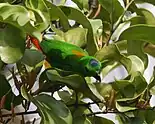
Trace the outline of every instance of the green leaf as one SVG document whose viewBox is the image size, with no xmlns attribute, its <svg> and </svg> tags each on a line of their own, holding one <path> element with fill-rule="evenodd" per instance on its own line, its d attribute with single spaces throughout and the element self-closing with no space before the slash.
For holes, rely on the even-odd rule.
<svg viewBox="0 0 155 124">
<path fill-rule="evenodd" d="M 145 23 L 151 25 L 155 25 L 155 18 L 153 14 L 148 10 L 144 8 L 139 8 L 139 10 L 141 14 L 140 15 L 144 17 Z"/>
<path fill-rule="evenodd" d="M 70 101 L 72 98 L 71 99 L 71 94 L 67 91 L 57 91 L 58 94 L 61 99 L 62 100 L 66 103 Z"/>
<path fill-rule="evenodd" d="M 155 36 L 154 34 L 155 30 L 155 26 L 143 24 L 136 24 L 138 25 L 131 26 L 128 28 L 120 35 L 119 40 L 131 40 L 129 41 L 133 40 L 137 40 L 149 42 L 155 44 Z"/>
<path fill-rule="evenodd" d="M 93 98 L 93 94 L 101 101 L 105 100 L 103 99 L 103 96 L 100 95 L 100 93 L 98 91 L 94 83 L 93 84 L 90 77 L 86 77 L 85 79 L 86 79 L 87 84 L 91 92 L 90 93 L 89 92 L 87 93 L 86 91 L 85 94 L 86 96 L 89 96 L 90 98 L 93 98 L 92 100 L 94 99 L 95 100 L 95 98 Z M 90 94 L 92 92 L 93 94 Z"/>
<path fill-rule="evenodd" d="M 33 102 L 34 105 L 36 105 L 38 110 L 41 117 L 41 124 L 55 124 L 59 123 L 66 124 L 71 124 L 72 122 L 72 116 L 70 111 L 67 107 L 63 102 L 57 100 L 51 96 L 44 94 L 37 95 L 36 97 L 32 97 L 28 92 L 24 86 L 22 86 L 21 89 L 22 96 L 26 99 L 32 102 Z"/>
<path fill-rule="evenodd" d="M 44 0 L 26 0 L 25 3 L 26 7 L 29 8 L 33 13 L 34 11 L 35 19 L 36 19 L 35 22 L 36 22 L 35 26 L 38 30 L 42 32 L 43 31 L 48 27 L 50 23 L 50 19 L 47 6 L 45 4 Z"/>
<path fill-rule="evenodd" d="M 72 124 L 72 116 L 69 109 L 66 106 L 66 105 L 59 101 L 55 100 L 52 96 L 46 95 L 42 95 L 44 94 L 40 95 L 39 95 L 33 98 L 32 102 L 36 105 L 42 118 L 41 120 L 41 124 Z"/>
<path fill-rule="evenodd" d="M 5 76 L 0 74 L 0 81 L 1 79 L 0 84 L 1 89 L 0 94 L 0 99 L 5 95 L 7 94 L 6 99 L 4 104 L 4 108 L 8 109 L 8 111 L 11 107 L 11 101 L 13 94 L 13 92 L 11 90 L 11 86 L 10 86 L 8 81 L 6 80 Z M 10 91 L 9 93 L 7 92 Z"/>
<path fill-rule="evenodd" d="M 99 0 L 99 2 L 102 6 L 104 8 L 109 12 L 109 15 L 111 19 L 111 23 L 113 23 L 117 21 L 119 17 L 123 14 L 124 10 L 124 8 L 123 8 L 118 0 Z"/>
<path fill-rule="evenodd" d="M 102 78 L 104 78 L 108 73 L 120 65 L 119 64 L 118 62 L 113 62 L 109 63 L 111 62 L 107 63 L 106 65 L 102 70 L 101 75 L 102 73 Z"/>
<path fill-rule="evenodd" d="M 116 107 L 120 112 L 124 112 L 137 109 L 139 108 L 135 107 L 135 106 L 137 103 L 138 98 L 142 95 L 144 95 L 145 90 L 146 92 L 147 83 L 145 79 L 144 78 L 141 73 L 138 72 L 133 74 L 132 75 L 130 80 L 122 80 L 116 81 L 116 82 L 112 84 L 114 89 L 117 91 L 120 96 L 119 97 L 116 101 Z"/>
<path fill-rule="evenodd" d="M 145 54 L 143 50 L 144 42 L 142 41 L 128 41 L 127 44 L 127 50 L 129 55 L 136 55 L 144 62 L 145 68 L 147 67 L 148 63 L 148 58 L 146 54 Z"/>
<path fill-rule="evenodd" d="M 146 81 L 140 72 L 134 72 L 136 73 L 132 73 L 132 75 L 130 79 L 131 80 L 119 80 L 114 83 L 113 82 L 113 87 L 119 92 L 120 92 L 123 97 L 130 98 L 136 97 L 140 95 L 145 90 L 147 86 L 147 82 Z"/>
<path fill-rule="evenodd" d="M 155 1 L 153 0 L 135 0 L 136 4 L 137 3 L 145 2 L 150 3 L 154 5 L 155 5 Z"/>
<path fill-rule="evenodd" d="M 114 124 L 114 122 L 110 120 L 103 117 L 95 116 L 91 118 L 93 119 L 92 120 L 93 124 Z"/>
<path fill-rule="evenodd" d="M 1 86 L 0 93 L 0 100 L 5 94 L 6 96 L 6 98 L 4 103 L 4 107 L 5 109 L 10 110 L 11 108 L 11 103 L 14 103 L 14 106 L 19 105 L 21 102 L 21 97 L 19 100 L 19 97 L 14 95 L 14 94 L 11 89 L 11 87 L 9 83 L 6 79 L 5 76 L 0 74 L 0 88 Z M 19 101 L 16 100 L 17 98 L 18 100 Z"/>
<path fill-rule="evenodd" d="M 155 111 L 153 110 L 148 110 L 146 111 L 145 112 L 145 119 L 148 124 L 152 124 L 150 123 L 154 124 L 155 120 L 155 117 L 153 116 L 155 113 Z"/>
<path fill-rule="evenodd" d="M 102 61 L 107 60 L 111 61 L 112 62 L 118 62 L 125 66 L 128 72 L 129 72 L 130 74 L 131 70 L 132 63 L 130 59 L 126 57 L 122 54 L 120 53 L 116 45 L 113 44 L 105 47 L 104 47 L 99 51 L 98 51 L 95 55 L 98 60 L 102 62 Z"/>
<path fill-rule="evenodd" d="M 2 69 L 4 64 L 0 58 L 0 71 Z"/>
<path fill-rule="evenodd" d="M 145 24 L 145 18 L 141 16 L 135 16 L 131 18 L 127 21 L 130 21 L 131 23 L 131 25 L 144 24 Z"/>
<path fill-rule="evenodd" d="M 28 13 L 28 12 L 23 6 L 17 5 L 11 5 L 7 3 L 0 3 L 0 21 L 3 21 L 16 25 L 24 26 L 30 19 Z"/>
<path fill-rule="evenodd" d="M 119 112 L 125 112 L 135 110 L 138 108 L 134 107 L 134 105 L 132 106 L 127 105 L 129 106 L 126 105 L 126 106 L 121 105 L 121 103 L 127 102 L 128 99 L 119 99 L 121 100 L 117 100 L 116 103 L 116 107 Z M 131 101 L 131 100 L 130 99 L 130 101 Z"/>
<path fill-rule="evenodd" d="M 86 45 L 87 41 L 87 29 L 83 28 L 75 28 L 71 29 L 64 33 L 64 40 L 71 43 L 76 45 L 80 47 L 84 47 Z"/>
<path fill-rule="evenodd" d="M 102 21 L 99 19 L 92 20 L 94 19 L 89 19 L 90 23 L 91 23 L 94 35 L 95 36 L 96 36 L 98 32 L 97 32 L 99 28 L 103 27 Z"/>
<path fill-rule="evenodd" d="M 61 0 L 58 2 L 57 0 L 53 0 L 54 3 L 55 1 L 56 5 L 61 6 L 59 5 L 64 5 L 65 4 L 67 0 Z"/>
<path fill-rule="evenodd" d="M 64 30 L 64 31 L 68 31 L 70 29 L 70 25 L 69 24 L 68 19 L 65 14 L 60 8 L 60 7 L 57 6 L 48 1 L 45 1 L 46 5 L 48 8 L 48 9 L 50 16 L 50 20 L 53 21 L 59 19 L 62 26 Z"/>
<path fill-rule="evenodd" d="M 154 124 L 155 117 L 153 116 L 155 113 L 155 111 L 153 110 L 144 110 L 146 111 L 141 110 L 137 110 L 134 112 L 134 116 L 136 116 L 132 119 L 137 118 L 138 118 L 144 121 L 142 122 L 145 124 Z M 135 121 L 136 121 L 136 120 L 135 119 Z M 138 120 L 137 119 L 137 121 L 138 121 Z M 140 122 L 140 124 L 141 124 L 141 123 Z"/>
<path fill-rule="evenodd" d="M 86 114 L 90 113 L 90 110 L 86 107 L 82 106 L 78 106 L 78 109 L 74 109 L 74 108 L 70 110 L 72 110 L 73 120 L 73 124 L 93 124 L 89 121 L 91 120 L 87 120 L 89 119 L 85 116 L 83 115 Z M 87 104 L 81 101 L 80 102 L 79 104 Z"/>
<path fill-rule="evenodd" d="M 89 8 L 89 4 L 88 6 L 89 0 L 72 0 L 73 2 L 77 4 L 78 7 L 82 10 L 88 10 Z"/>
<path fill-rule="evenodd" d="M 77 116 L 79 117 L 75 117 L 73 120 L 73 124 L 93 124 L 84 116 Z"/>
<path fill-rule="evenodd" d="M 149 84 L 148 85 L 148 90 L 150 90 L 150 93 L 153 95 L 155 95 L 155 76 L 154 78 L 155 74 L 154 76 L 155 71 L 154 69 L 152 78 Z"/>
<path fill-rule="evenodd" d="M 85 47 L 87 42 L 87 34 L 88 30 L 84 28 L 76 27 L 78 28 L 73 28 L 69 30 L 66 32 L 62 32 L 62 31 L 55 28 L 56 27 L 51 26 L 51 27 L 54 31 L 55 33 L 56 31 L 56 36 L 55 34 L 54 39 L 63 41 L 68 42 L 72 44 L 76 45 L 80 47 Z"/>
<path fill-rule="evenodd" d="M 104 98 L 109 97 L 110 97 L 111 93 L 111 92 L 113 89 L 112 85 L 108 83 L 109 84 L 103 83 L 95 83 L 95 85 L 98 91 Z"/>
<path fill-rule="evenodd" d="M 139 117 L 131 117 L 128 119 L 131 119 L 127 121 L 130 121 L 127 123 L 134 124 L 147 124 L 144 120 Z"/>
<path fill-rule="evenodd" d="M 16 62 L 23 56 L 25 48 L 25 40 L 26 34 L 21 30 L 16 27 L 9 25 L 8 24 L 2 32 L 0 32 L 0 56 L 2 61 L 6 63 L 14 63 Z"/>
<path fill-rule="evenodd" d="M 98 13 L 98 16 L 97 14 L 96 19 L 101 19 L 102 21 L 110 24 L 111 20 L 109 12 L 102 6 L 101 5 L 100 13 Z"/>
<path fill-rule="evenodd" d="M 22 6 L 18 5 L 11 5 L 7 3 L 0 3 L 0 21 L 6 23 L 13 25 L 17 27 L 22 30 L 28 34 L 32 35 L 38 39 L 41 40 L 41 34 L 30 22 L 30 14 L 28 10 Z"/>
<path fill-rule="evenodd" d="M 44 80 L 51 80 L 50 81 L 51 84 L 67 85 L 69 88 L 73 89 L 77 92 L 81 92 L 85 95 L 93 100 L 101 100 L 102 102 L 103 98 L 99 95 L 95 95 L 97 94 L 97 90 L 96 92 L 93 86 L 92 85 L 94 84 L 87 84 L 84 78 L 77 74 L 75 74 L 72 72 L 60 70 L 60 69 L 53 68 L 51 69 L 45 70 L 42 74 L 42 75 L 46 75 L 47 77 L 49 79 L 46 79 L 47 78 L 45 77 L 44 77 L 45 79 L 41 79 L 43 83 L 44 82 L 45 82 Z M 93 92 L 92 90 L 93 88 Z"/>
<path fill-rule="evenodd" d="M 131 55 L 127 57 L 131 60 L 131 63 L 132 61 L 131 65 L 127 64 L 129 63 L 123 63 L 127 66 L 130 66 L 126 68 L 128 68 L 130 67 L 129 75 L 130 74 L 138 71 L 141 72 L 143 74 L 145 69 L 144 66 L 144 64 L 142 60 L 138 57 L 134 55 Z"/>
<path fill-rule="evenodd" d="M 88 29 L 87 38 L 87 44 L 86 49 L 90 55 L 94 55 L 98 49 L 97 44 L 94 39 L 93 34 L 92 26 L 91 25 L 89 21 L 83 13 L 77 9 L 70 7 L 61 6 L 61 10 L 65 13 L 68 18 L 69 19 L 74 20 L 78 23 L 82 25 L 84 29 L 85 28 Z"/>
<path fill-rule="evenodd" d="M 21 60 L 21 62 L 22 62 L 27 65 L 31 67 L 34 67 L 42 61 L 44 60 L 44 55 L 39 51 L 32 49 L 26 49 L 23 57 Z"/>
</svg>

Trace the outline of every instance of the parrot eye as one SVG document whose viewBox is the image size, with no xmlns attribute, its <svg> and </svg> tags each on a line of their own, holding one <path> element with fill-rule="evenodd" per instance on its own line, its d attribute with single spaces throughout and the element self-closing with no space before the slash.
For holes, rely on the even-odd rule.
<svg viewBox="0 0 155 124">
<path fill-rule="evenodd" d="M 97 63 L 99 62 L 94 59 L 93 59 L 91 60 L 90 61 L 90 65 L 94 67 L 97 66 L 98 66 L 99 63 Z"/>
</svg>

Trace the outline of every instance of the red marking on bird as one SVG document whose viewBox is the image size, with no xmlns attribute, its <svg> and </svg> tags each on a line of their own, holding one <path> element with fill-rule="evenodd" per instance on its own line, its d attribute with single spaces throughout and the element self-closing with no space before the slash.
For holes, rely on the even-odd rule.
<svg viewBox="0 0 155 124">
<path fill-rule="evenodd" d="M 38 50 L 42 51 L 42 47 L 41 49 L 39 42 L 36 38 L 29 36 L 29 37 L 31 41 L 35 46 Z"/>
</svg>

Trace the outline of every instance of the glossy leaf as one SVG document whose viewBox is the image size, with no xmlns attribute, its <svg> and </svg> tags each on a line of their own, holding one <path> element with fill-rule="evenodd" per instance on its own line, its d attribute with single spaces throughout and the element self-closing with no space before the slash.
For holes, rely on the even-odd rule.
<svg viewBox="0 0 155 124">
<path fill-rule="evenodd" d="M 154 73 L 153 71 L 153 75 L 152 79 L 148 85 L 148 90 L 150 90 L 150 93 L 153 95 L 155 95 L 155 82 Z"/>
<path fill-rule="evenodd" d="M 77 5 L 81 10 L 85 9 L 83 10 L 88 10 L 89 9 L 89 5 L 88 4 L 89 0 L 72 0 L 73 2 L 77 4 Z"/>
<path fill-rule="evenodd" d="M 114 124 L 114 122 L 106 118 L 97 116 L 93 116 L 95 117 L 92 117 L 92 122 L 96 124 Z"/>
<path fill-rule="evenodd" d="M 110 23 L 111 22 L 111 18 L 109 12 L 102 6 L 101 5 L 100 12 L 99 14 L 98 12 L 98 16 L 97 14 L 96 19 L 101 19 L 102 21 L 108 23 L 106 22 Z"/>
<path fill-rule="evenodd" d="M 105 60 L 109 60 L 114 62 L 115 61 L 119 62 L 120 63 L 125 66 L 128 72 L 131 73 L 132 69 L 131 71 L 132 67 L 131 69 L 132 65 L 132 63 L 130 59 L 126 57 L 122 54 L 120 53 L 116 45 L 110 45 L 108 46 L 103 48 L 98 52 L 95 54 L 96 58 L 101 61 Z"/>
<path fill-rule="evenodd" d="M 155 29 L 155 26 L 142 24 L 139 24 L 132 26 L 127 29 L 121 34 L 119 39 L 122 40 L 137 40 L 149 42 L 155 44 L 155 37 L 154 33 Z"/>
<path fill-rule="evenodd" d="M 94 87 L 90 83 L 90 87 L 91 87 L 90 89 L 84 78 L 77 74 L 75 74 L 72 72 L 65 71 L 58 69 L 53 69 L 55 68 L 44 71 L 44 74 L 48 76 L 47 77 L 51 84 L 59 84 L 66 85 L 70 88 L 75 90 L 77 92 L 81 92 L 86 95 L 86 96 L 91 98 L 93 100 L 98 100 L 98 99 L 102 101 L 104 99 L 99 95 L 100 94 L 96 95 L 97 90 L 96 92 L 93 92 L 95 89 L 92 91 L 91 92 L 91 88 L 92 88 Z M 45 82 L 43 81 L 48 79 L 39 79 L 42 80 L 43 82 Z"/>
<path fill-rule="evenodd" d="M 147 2 L 155 5 L 155 1 L 153 0 L 136 0 L 134 1 L 138 3 L 139 2 Z"/>
<path fill-rule="evenodd" d="M 104 98 L 109 97 L 110 97 L 111 93 L 111 92 L 113 89 L 112 85 L 111 84 L 101 83 L 95 83 L 95 85 L 98 91 Z"/>
<path fill-rule="evenodd" d="M 26 34 L 21 30 L 15 27 L 16 26 L 7 25 L 3 31 L 1 32 L 0 33 L 0 52 L 1 60 L 6 63 L 12 63 L 16 62 L 23 56 L 25 48 L 25 38 Z M 18 37 L 17 35 L 18 33 Z"/>
<path fill-rule="evenodd" d="M 38 39 L 41 40 L 41 33 L 38 31 L 37 30 L 30 22 L 30 19 L 29 14 L 30 14 L 28 10 L 22 6 L 18 5 L 11 5 L 7 3 L 0 3 L 0 21 L 6 23 L 13 25 L 17 27 L 27 33 L 34 36 Z"/>
<path fill-rule="evenodd" d="M 126 105 L 128 106 L 124 106 L 122 105 L 121 107 L 121 101 L 123 105 L 124 101 L 127 102 L 127 99 L 120 99 L 122 100 L 117 100 L 116 105 L 117 110 L 121 112 L 125 112 L 134 110 L 138 109 L 133 105 L 133 106 Z M 131 100 L 131 102 L 132 102 L 132 101 Z"/>
<path fill-rule="evenodd" d="M 137 102 L 137 100 L 136 99 L 142 95 L 145 90 L 147 86 L 147 83 L 144 78 L 141 74 L 141 73 L 138 72 L 132 75 L 130 80 L 124 80 L 116 81 L 113 85 L 114 88 L 118 91 L 121 96 L 118 96 L 122 98 L 118 99 L 117 98 L 116 107 L 120 112 L 122 112 L 138 109 L 135 105 Z"/>
<path fill-rule="evenodd" d="M 84 28 L 88 29 L 87 38 L 87 46 L 86 48 L 88 52 L 90 55 L 94 55 L 95 53 L 98 49 L 97 44 L 94 40 L 92 27 L 89 21 L 83 13 L 77 9 L 70 7 L 63 7 L 65 6 L 61 7 L 61 10 L 65 13 L 68 18 L 68 19 L 75 20 L 76 22 L 81 24 Z"/>
<path fill-rule="evenodd" d="M 79 117 L 75 117 L 73 120 L 73 124 L 93 124 L 84 116 L 77 116 Z"/>
<path fill-rule="evenodd" d="M 107 0 L 99 0 L 99 1 L 103 8 L 105 8 L 109 13 L 111 19 L 111 23 L 113 23 L 117 21 L 119 17 L 123 14 L 124 9 L 123 8 L 118 0 L 109 0 L 111 1 Z"/>
<path fill-rule="evenodd" d="M 87 108 L 83 106 L 78 106 L 78 109 L 74 110 L 75 109 L 72 110 L 73 120 L 73 124 L 92 124 L 89 119 L 85 116 L 84 115 L 84 114 L 88 114 L 89 112 L 88 108 Z M 84 102 L 81 102 L 81 104 L 84 104 Z"/>
<path fill-rule="evenodd" d="M 104 25 L 102 25 L 102 21 L 99 19 L 94 19 L 96 20 L 91 19 L 89 20 L 92 26 L 93 31 L 94 35 L 95 36 L 96 36 L 98 32 L 97 32 L 99 28 L 100 28 Z"/>
<path fill-rule="evenodd" d="M 72 117 L 70 112 L 68 108 L 61 102 L 56 100 L 52 97 L 48 95 L 39 95 L 34 98 L 35 99 L 33 103 L 37 106 L 40 112 L 42 118 L 41 123 L 42 124 L 60 123 L 67 124 L 71 124 L 72 122 Z"/>
<path fill-rule="evenodd" d="M 153 14 L 153 12 L 152 14 L 149 10 L 142 8 L 139 9 L 139 10 L 141 14 L 140 15 L 144 17 L 145 23 L 151 25 L 155 25 L 155 18 Z"/>
<path fill-rule="evenodd" d="M 141 94 L 145 89 L 147 85 L 147 82 L 146 81 L 140 72 L 135 72 L 137 73 L 133 73 L 130 80 L 119 80 L 114 83 L 113 86 L 118 89 L 120 93 L 121 91 L 122 96 L 126 97 L 130 98 L 128 97 L 132 98 Z"/>
<path fill-rule="evenodd" d="M 41 124 L 45 124 L 58 123 L 71 124 L 72 122 L 72 116 L 70 111 L 66 106 L 65 104 L 60 101 L 57 100 L 51 96 L 44 94 L 38 95 L 35 97 L 33 97 L 29 94 L 24 86 L 22 86 L 21 89 L 22 96 L 26 99 L 32 102 L 33 102 L 33 104 L 37 106 L 39 113 L 42 118 L 41 119 Z"/>
<path fill-rule="evenodd" d="M 55 34 L 54 39 L 63 41 L 68 42 L 72 44 L 76 45 L 80 47 L 85 47 L 87 43 L 87 34 L 88 30 L 84 28 L 75 28 L 71 29 L 66 32 L 62 32 L 62 31 L 55 28 L 56 27 L 51 26 L 51 28 L 56 32 L 56 36 Z"/>
<path fill-rule="evenodd" d="M 41 31 L 41 32 L 45 30 L 49 25 L 50 23 L 50 19 L 47 6 L 45 4 L 44 0 L 26 0 L 25 3 L 27 8 L 29 8 L 33 13 L 34 11 L 35 18 L 36 20 L 35 21 L 37 22 L 35 28 L 36 26 L 37 30 Z"/>
<path fill-rule="evenodd" d="M 71 99 L 72 101 L 71 94 L 67 91 L 58 91 L 58 94 L 61 99 L 66 103 L 70 101 Z"/>
<path fill-rule="evenodd" d="M 0 58 L 0 71 L 3 67 L 3 63 L 4 64 Z"/>
<path fill-rule="evenodd" d="M 44 58 L 43 54 L 39 51 L 32 49 L 26 49 L 23 57 L 21 61 L 25 64 L 31 67 L 34 67 L 42 61 L 44 60 Z"/>
<path fill-rule="evenodd" d="M 15 103 L 14 104 L 14 106 L 18 105 L 22 102 L 21 101 L 20 97 L 14 95 L 14 94 L 11 89 L 11 87 L 9 83 L 6 79 L 5 76 L 0 74 L 0 88 L 1 86 L 0 93 L 0 100 L 2 100 L 2 98 L 5 94 L 6 96 L 4 97 L 6 97 L 4 101 L 4 105 L 3 105 L 5 109 L 10 110 L 11 108 L 11 102 Z"/>
<path fill-rule="evenodd" d="M 127 64 L 125 65 L 128 66 L 130 66 L 131 67 L 129 72 L 130 74 L 138 71 L 142 73 L 143 74 L 145 69 L 144 66 L 144 64 L 142 60 L 138 57 L 134 55 L 131 55 L 127 57 L 131 60 L 132 64 L 131 65 Z M 126 67 L 128 68 L 130 67 Z M 125 63 L 124 62 L 124 64 L 125 64 Z"/>
<path fill-rule="evenodd" d="M 84 47 L 86 45 L 87 41 L 87 29 L 83 28 L 75 28 L 71 29 L 64 33 L 64 40 L 71 43 L 76 45 L 80 47 Z"/>
<path fill-rule="evenodd" d="M 141 111 L 143 110 L 138 110 L 134 112 L 135 118 L 139 118 L 140 121 L 140 118 L 142 122 L 142 119 L 144 123 L 151 124 L 152 123 L 153 124 L 155 119 L 155 117 L 153 116 L 155 112 L 153 111 L 155 110 L 149 110 Z M 135 119 L 134 121 L 136 121 Z M 138 121 L 138 120 L 137 119 L 137 121 Z"/>
<path fill-rule="evenodd" d="M 57 0 L 53 0 L 54 3 L 55 1 L 56 5 L 61 6 L 59 5 L 64 5 L 66 2 L 66 0 L 61 0 L 58 2 Z"/>
<path fill-rule="evenodd" d="M 58 7 L 50 2 L 49 1 L 45 1 L 46 5 L 48 8 L 48 9 L 50 16 L 50 20 L 53 21 L 59 19 L 60 19 L 60 22 L 65 32 L 66 31 L 70 29 L 70 25 L 69 24 L 68 19 L 65 14 L 60 8 L 61 7 Z"/>
<path fill-rule="evenodd" d="M 127 50 L 129 55 L 136 55 L 144 62 L 145 66 L 146 68 L 148 64 L 148 58 L 146 54 L 145 54 L 143 50 L 144 42 L 140 41 L 128 41 L 127 44 Z"/>
<path fill-rule="evenodd" d="M 0 20 L 3 21 L 16 25 L 24 26 L 30 19 L 28 13 L 28 11 L 23 7 L 19 5 L 11 5 L 7 3 L 0 3 L 0 18 L 1 16 Z"/>
<path fill-rule="evenodd" d="M 104 78 L 108 73 L 120 65 L 119 64 L 118 62 L 113 62 L 111 63 L 107 63 L 107 65 L 102 69 L 102 73 L 100 74 L 102 74 L 102 78 Z"/>
</svg>

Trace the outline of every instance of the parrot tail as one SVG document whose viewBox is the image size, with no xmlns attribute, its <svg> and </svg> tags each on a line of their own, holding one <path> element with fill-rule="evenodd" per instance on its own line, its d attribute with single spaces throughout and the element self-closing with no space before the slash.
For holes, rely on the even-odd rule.
<svg viewBox="0 0 155 124">
<path fill-rule="evenodd" d="M 39 41 L 35 38 L 31 36 L 28 36 L 28 37 L 33 44 L 38 50 L 42 51 L 42 48 L 40 46 Z"/>
</svg>

